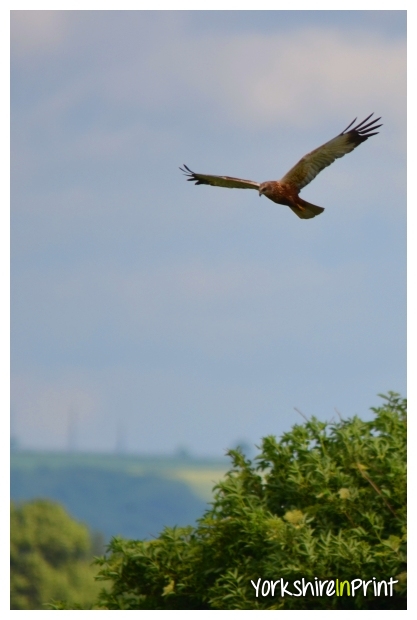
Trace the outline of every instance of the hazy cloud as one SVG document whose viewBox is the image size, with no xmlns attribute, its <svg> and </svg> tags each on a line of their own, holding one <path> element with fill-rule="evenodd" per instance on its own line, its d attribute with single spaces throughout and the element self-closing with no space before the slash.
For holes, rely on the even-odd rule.
<svg viewBox="0 0 417 620">
<path fill-rule="evenodd" d="M 11 13 L 11 42 L 14 59 L 26 63 L 31 63 L 34 56 L 42 56 L 53 53 L 61 46 L 65 43 L 67 31 L 68 13 L 64 11 L 34 10 L 13 10 Z"/>
</svg>

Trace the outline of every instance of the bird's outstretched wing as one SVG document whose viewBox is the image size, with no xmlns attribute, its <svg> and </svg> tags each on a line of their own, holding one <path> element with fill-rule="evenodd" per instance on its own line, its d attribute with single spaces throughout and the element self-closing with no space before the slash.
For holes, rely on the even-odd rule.
<svg viewBox="0 0 417 620">
<path fill-rule="evenodd" d="M 344 156 L 370 137 L 377 134 L 375 130 L 383 125 L 375 125 L 380 119 L 380 117 L 366 124 L 373 114 L 373 113 L 363 121 L 351 129 L 348 129 L 355 123 L 356 117 L 342 133 L 306 155 L 279 181 L 283 183 L 289 183 L 296 186 L 299 191 L 309 183 L 326 167 L 333 163 L 336 159 Z"/>
<path fill-rule="evenodd" d="M 219 176 L 196 173 L 192 172 L 184 163 L 184 168 L 179 169 L 188 176 L 188 181 L 195 181 L 195 185 L 204 184 L 229 188 L 252 189 L 259 190 L 260 183 L 248 180 L 225 176 Z"/>
</svg>

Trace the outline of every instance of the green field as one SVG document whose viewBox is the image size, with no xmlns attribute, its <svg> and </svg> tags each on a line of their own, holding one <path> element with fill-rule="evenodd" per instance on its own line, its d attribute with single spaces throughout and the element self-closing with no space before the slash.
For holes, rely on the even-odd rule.
<svg viewBox="0 0 417 620">
<path fill-rule="evenodd" d="M 11 454 L 11 471 L 27 472 L 46 468 L 51 469 L 61 469 L 86 467 L 104 471 L 110 471 L 128 474 L 134 476 L 145 476 L 150 475 L 184 482 L 194 494 L 204 501 L 211 501 L 213 486 L 222 478 L 229 467 L 229 459 L 198 459 L 190 457 L 152 457 L 91 453 L 43 452 L 19 451 Z"/>
<path fill-rule="evenodd" d="M 11 463 L 11 497 L 14 501 L 22 502 L 40 498 L 59 502 L 74 518 L 87 524 L 92 531 L 100 532 L 106 541 L 115 535 L 136 539 L 156 537 L 165 526 L 179 526 L 192 525 L 202 516 L 213 496 L 213 487 L 223 477 L 229 466 L 227 459 L 221 460 L 195 459 L 185 456 L 171 457 L 144 457 L 101 454 L 28 452 L 12 452 Z"/>
</svg>

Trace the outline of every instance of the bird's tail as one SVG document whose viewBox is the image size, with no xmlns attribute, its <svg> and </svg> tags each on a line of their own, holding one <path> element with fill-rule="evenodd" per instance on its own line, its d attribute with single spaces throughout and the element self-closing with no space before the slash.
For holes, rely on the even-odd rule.
<svg viewBox="0 0 417 620">
<path fill-rule="evenodd" d="M 306 201 L 305 201 L 299 197 L 297 199 L 297 204 L 290 207 L 295 214 L 302 219 L 309 219 L 314 217 L 320 214 L 324 211 L 324 208 L 317 206 Z"/>
</svg>

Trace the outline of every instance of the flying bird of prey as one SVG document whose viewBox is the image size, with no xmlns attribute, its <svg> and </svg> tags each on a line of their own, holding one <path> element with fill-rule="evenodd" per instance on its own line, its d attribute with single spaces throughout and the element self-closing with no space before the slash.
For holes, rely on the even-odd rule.
<svg viewBox="0 0 417 620">
<path fill-rule="evenodd" d="M 184 168 L 179 168 L 189 177 L 187 181 L 195 181 L 196 186 L 202 184 L 230 188 L 251 189 L 258 190 L 260 196 L 264 195 L 271 200 L 276 203 L 290 207 L 297 216 L 303 219 L 310 219 L 323 212 L 324 208 L 312 204 L 299 197 L 299 192 L 319 174 L 323 169 L 331 164 L 337 159 L 352 151 L 360 144 L 380 132 L 374 131 L 383 125 L 375 125 L 381 117 L 366 123 L 373 115 L 373 113 L 354 127 L 351 126 L 357 121 L 356 117 L 342 133 L 306 155 L 278 181 L 267 181 L 262 183 L 238 178 L 195 173 L 184 164 Z"/>
</svg>

